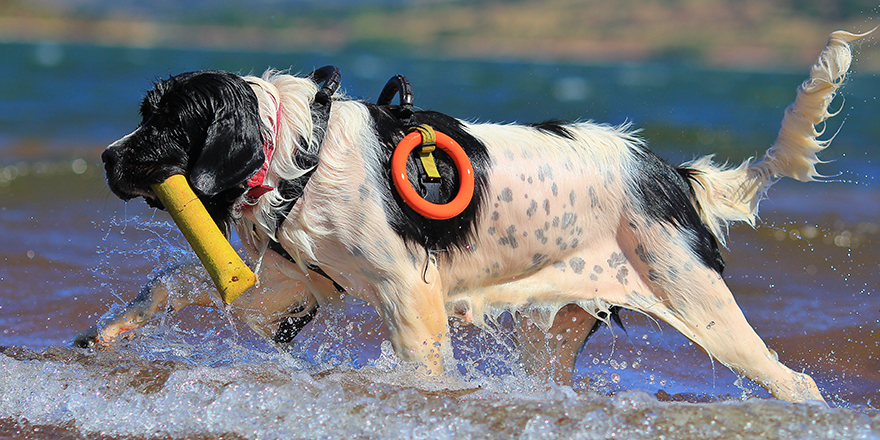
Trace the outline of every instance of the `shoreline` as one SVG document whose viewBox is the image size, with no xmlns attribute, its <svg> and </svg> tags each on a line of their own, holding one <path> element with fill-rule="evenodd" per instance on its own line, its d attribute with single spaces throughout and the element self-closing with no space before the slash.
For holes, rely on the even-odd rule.
<svg viewBox="0 0 880 440">
<path fill-rule="evenodd" d="M 37 44 L 46 42 L 146 49 L 192 49 L 228 51 L 291 52 L 321 51 L 330 53 L 374 46 L 377 52 L 396 51 L 412 57 L 437 55 L 454 59 L 463 59 L 607 65 L 634 62 L 684 63 L 701 68 L 761 72 L 785 72 L 811 66 L 831 32 L 840 28 L 862 32 L 856 25 L 827 26 L 817 23 L 784 23 L 776 32 L 787 34 L 797 30 L 799 46 L 785 40 L 772 45 L 760 37 L 738 36 L 734 28 L 717 32 L 711 41 L 695 37 L 690 41 L 680 41 L 675 35 L 660 41 L 650 37 L 657 30 L 644 30 L 645 36 L 633 35 L 617 38 L 603 38 L 598 35 L 580 37 L 547 35 L 521 36 L 499 35 L 490 31 L 480 34 L 451 33 L 435 29 L 419 40 L 397 41 L 393 35 L 364 31 L 354 17 L 325 27 L 306 18 L 280 27 L 262 27 L 251 25 L 186 24 L 122 18 L 96 19 L 45 17 L 0 16 L 0 44 Z M 876 38 L 856 44 L 853 52 L 867 55 L 853 66 L 864 72 L 880 72 L 880 56 L 871 56 Z M 383 17 L 381 22 L 372 24 L 377 30 L 400 17 Z M 740 29 L 746 35 L 749 29 Z"/>
</svg>

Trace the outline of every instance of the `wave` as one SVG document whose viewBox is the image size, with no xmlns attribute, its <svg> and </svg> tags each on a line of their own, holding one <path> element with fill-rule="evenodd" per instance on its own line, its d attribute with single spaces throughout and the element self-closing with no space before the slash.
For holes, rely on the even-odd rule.
<svg viewBox="0 0 880 440">
<path fill-rule="evenodd" d="M 18 347 L 4 348 L 0 357 L 0 432 L 26 434 L 30 438 L 257 438 L 261 439 L 286 438 L 450 438 L 616 438 L 639 439 L 676 438 L 708 439 L 713 438 L 816 439 L 880 438 L 880 414 L 866 414 L 849 410 L 755 398 L 747 400 L 690 399 L 635 390 L 612 393 L 546 384 L 512 370 L 510 374 L 466 374 L 435 382 L 424 379 L 413 366 L 397 359 L 386 342 L 377 358 L 360 367 L 338 360 L 307 358 L 251 346 L 234 337 L 206 339 L 192 343 L 169 337 L 167 331 L 155 327 L 111 350 L 90 352 L 55 346 L 36 351 Z"/>
</svg>

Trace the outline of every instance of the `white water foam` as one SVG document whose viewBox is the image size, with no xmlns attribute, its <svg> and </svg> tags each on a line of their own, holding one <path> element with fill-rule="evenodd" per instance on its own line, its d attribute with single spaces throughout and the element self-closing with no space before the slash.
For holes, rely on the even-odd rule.
<svg viewBox="0 0 880 440">
<path fill-rule="evenodd" d="M 298 438 L 421 438 L 440 439 L 479 438 L 609 438 L 648 439 L 665 438 L 880 439 L 880 414 L 868 415 L 848 410 L 759 399 L 706 403 L 660 402 L 651 394 L 636 390 L 607 395 L 546 384 L 518 374 L 426 381 L 413 366 L 399 360 L 385 343 L 378 358 L 363 367 L 315 365 L 289 355 L 241 345 L 232 338 L 219 338 L 206 345 L 174 341 L 174 350 L 155 350 L 165 329 L 151 328 L 140 338 L 106 352 L 87 352 L 54 346 L 38 352 L 10 347 L 0 357 L 0 420 L 17 425 L 55 427 L 87 437 L 102 436 L 132 438 L 208 438 L 231 437 L 269 439 Z"/>
</svg>

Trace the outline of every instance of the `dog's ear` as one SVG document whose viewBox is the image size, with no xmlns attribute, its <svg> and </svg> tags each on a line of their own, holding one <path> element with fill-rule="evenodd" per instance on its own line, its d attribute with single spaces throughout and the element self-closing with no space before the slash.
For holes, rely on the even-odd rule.
<svg viewBox="0 0 880 440">
<path fill-rule="evenodd" d="M 265 161 L 259 115 L 258 103 L 250 88 L 239 77 L 231 78 L 222 78 L 217 100 L 208 107 L 213 107 L 213 120 L 207 128 L 203 146 L 191 163 L 189 173 L 190 181 L 197 193 L 212 196 L 240 185 L 258 171 Z"/>
<path fill-rule="evenodd" d="M 260 133 L 258 127 L 248 127 L 233 118 L 218 118 L 207 130 L 204 147 L 192 166 L 189 175 L 191 183 L 196 191 L 202 194 L 211 196 L 241 184 L 249 178 L 261 167 L 265 160 Z"/>
</svg>

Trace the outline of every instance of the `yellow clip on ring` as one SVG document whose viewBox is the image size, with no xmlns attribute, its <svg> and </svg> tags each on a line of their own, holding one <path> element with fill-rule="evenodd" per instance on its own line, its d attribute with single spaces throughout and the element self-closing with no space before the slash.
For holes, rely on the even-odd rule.
<svg viewBox="0 0 880 440">
<path fill-rule="evenodd" d="M 391 163 L 392 178 L 397 191 L 407 205 L 422 216 L 436 220 L 445 220 L 460 214 L 470 203 L 473 196 L 475 184 L 474 173 L 469 159 L 460 145 L 446 134 L 435 131 L 437 146 L 449 155 L 456 167 L 460 180 L 459 191 L 453 200 L 445 204 L 435 204 L 424 199 L 414 190 L 409 181 L 406 169 L 407 158 L 413 150 L 422 144 L 422 133 L 415 131 L 407 135 L 397 146 L 392 156 Z"/>
</svg>

